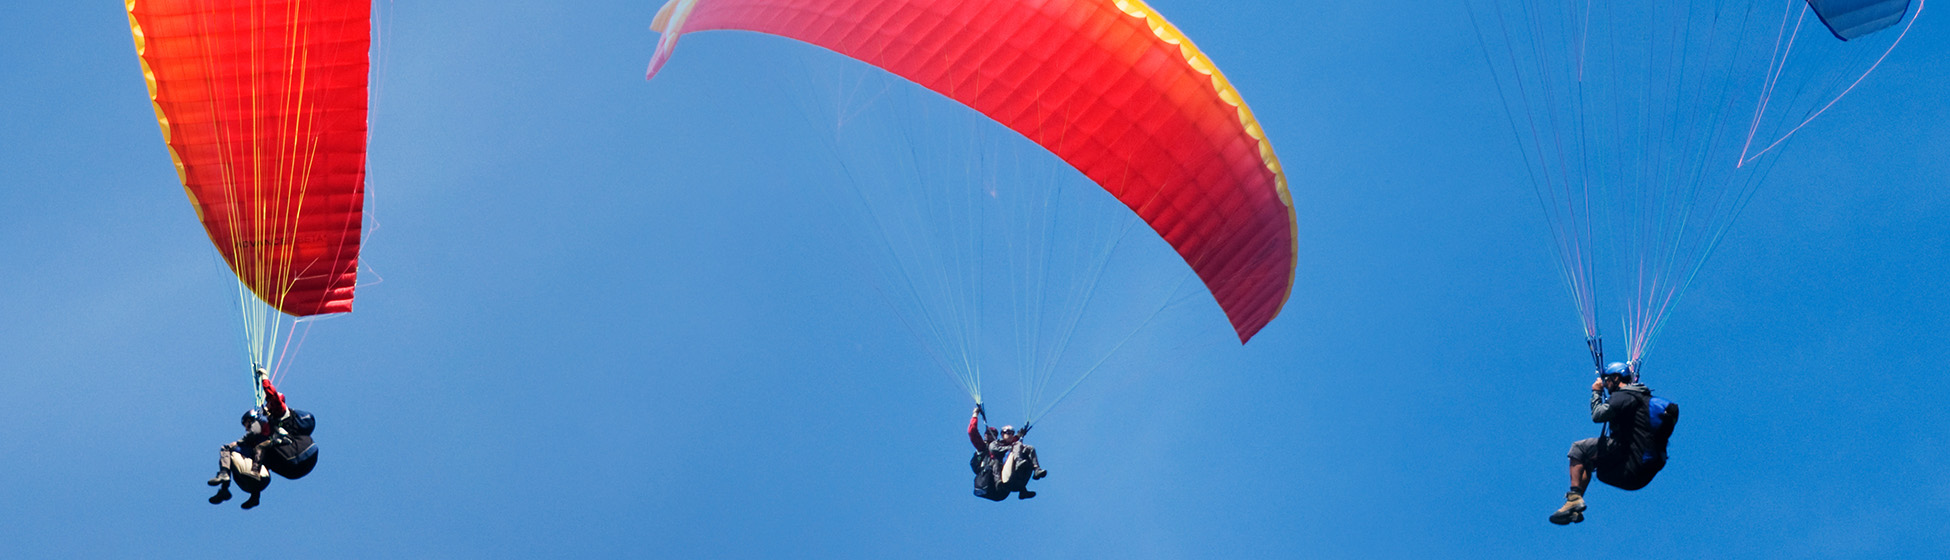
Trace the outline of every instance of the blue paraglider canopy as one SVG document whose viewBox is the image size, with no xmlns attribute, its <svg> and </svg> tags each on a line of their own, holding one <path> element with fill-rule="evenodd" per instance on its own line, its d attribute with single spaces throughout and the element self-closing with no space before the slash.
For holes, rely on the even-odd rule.
<svg viewBox="0 0 1950 560">
<path fill-rule="evenodd" d="M 1838 39 L 1848 41 L 1892 26 L 1900 21 L 1908 10 L 1911 0 L 1808 0 L 1808 4 L 1821 20 Z"/>
</svg>

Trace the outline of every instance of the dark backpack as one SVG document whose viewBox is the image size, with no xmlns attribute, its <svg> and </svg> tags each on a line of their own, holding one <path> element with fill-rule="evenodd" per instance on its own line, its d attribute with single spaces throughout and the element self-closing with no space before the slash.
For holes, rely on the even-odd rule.
<svg viewBox="0 0 1950 560">
<path fill-rule="evenodd" d="M 310 413 L 294 409 L 280 423 L 281 433 L 274 436 L 261 461 L 271 471 L 288 479 L 298 479 L 310 473 L 316 465 L 318 449 L 311 435 L 315 427 L 315 419 Z"/>
<path fill-rule="evenodd" d="M 1667 444 L 1678 419 L 1678 405 L 1667 400 L 1647 395 L 1644 406 L 1647 424 L 1651 429 L 1648 439 L 1632 443 L 1632 449 L 1622 450 L 1628 453 L 1621 463 L 1612 468 L 1598 468 L 1594 474 L 1601 482 L 1629 491 L 1641 489 L 1650 483 L 1666 464 L 1668 458 L 1666 454 Z M 1637 455 L 1628 455 L 1633 450 L 1637 450 Z"/>
<path fill-rule="evenodd" d="M 281 420 L 279 427 L 289 434 L 296 435 L 311 436 L 315 428 L 315 419 L 311 413 L 302 410 L 292 409 L 287 417 Z"/>
<path fill-rule="evenodd" d="M 1640 458 L 1643 464 L 1663 464 L 1667 458 L 1665 450 L 1679 417 L 1679 408 L 1676 403 L 1660 397 L 1650 397 L 1647 401 L 1646 411 L 1650 425 L 1653 429 L 1653 441 L 1646 442 Z"/>
<path fill-rule="evenodd" d="M 973 486 L 973 492 L 975 496 L 995 501 L 1000 501 L 1008 496 L 1008 492 L 1000 492 L 996 472 L 992 461 L 987 460 L 987 452 L 977 451 L 971 459 L 970 466 L 975 475 Z"/>
</svg>

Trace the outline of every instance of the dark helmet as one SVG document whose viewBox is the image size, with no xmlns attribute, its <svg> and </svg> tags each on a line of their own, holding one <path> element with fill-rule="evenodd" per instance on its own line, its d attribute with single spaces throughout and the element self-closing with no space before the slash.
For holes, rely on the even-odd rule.
<svg viewBox="0 0 1950 560">
<path fill-rule="evenodd" d="M 262 412 L 255 408 L 245 411 L 240 420 L 240 424 L 247 427 L 254 422 L 260 424 L 268 424 L 268 418 Z"/>
<path fill-rule="evenodd" d="M 1620 362 L 1614 362 L 1607 365 L 1604 370 L 1604 375 L 1614 375 L 1631 376 L 1631 369 L 1627 364 Z"/>
</svg>

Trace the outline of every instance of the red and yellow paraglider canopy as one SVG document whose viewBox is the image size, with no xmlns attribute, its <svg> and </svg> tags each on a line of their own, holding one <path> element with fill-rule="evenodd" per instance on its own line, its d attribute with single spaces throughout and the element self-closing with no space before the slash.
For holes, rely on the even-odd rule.
<svg viewBox="0 0 1950 560">
<path fill-rule="evenodd" d="M 287 319 L 351 311 L 357 275 L 365 191 L 371 8 L 370 0 L 316 1 L 292 0 L 125 0 L 135 46 L 165 143 L 188 198 L 211 241 L 235 275 L 248 359 L 254 371 L 260 368 L 277 378 L 300 319 L 293 319 L 280 349 L 280 332 Z"/>
<path fill-rule="evenodd" d="M 1256 118 L 1224 75 L 1181 33 L 1140 0 L 673 0 L 663 6 L 652 28 L 664 34 L 648 71 L 652 76 L 665 64 L 682 33 L 710 30 L 744 30 L 782 36 L 825 48 L 890 72 L 966 105 L 1050 150 L 1130 207 L 1185 259 L 1214 295 L 1243 343 L 1276 316 L 1291 292 L 1297 249 L 1297 225 L 1282 167 Z"/>
<path fill-rule="evenodd" d="M 324 2 L 295 0 L 126 0 L 134 40 L 161 129 L 183 186 L 212 241 L 239 279 L 260 300 L 286 315 L 301 316 L 351 311 L 362 222 L 367 138 L 367 86 L 370 19 L 370 0 Z"/>
</svg>

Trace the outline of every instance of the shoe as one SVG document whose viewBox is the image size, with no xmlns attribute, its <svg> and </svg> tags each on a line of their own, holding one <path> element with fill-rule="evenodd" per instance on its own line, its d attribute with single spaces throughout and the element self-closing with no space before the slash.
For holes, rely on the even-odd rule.
<svg viewBox="0 0 1950 560">
<path fill-rule="evenodd" d="M 1559 525 L 1566 525 L 1583 521 L 1584 516 L 1582 512 L 1587 509 L 1580 493 L 1566 493 L 1566 503 L 1562 506 L 1548 518 L 1551 523 Z"/>
<path fill-rule="evenodd" d="M 220 504 L 230 499 L 232 495 L 227 486 L 220 488 L 219 492 L 208 499 L 209 503 L 213 505 Z"/>
<path fill-rule="evenodd" d="M 260 505 L 260 494 L 251 494 L 250 498 L 241 504 L 241 509 L 248 510 Z"/>
<path fill-rule="evenodd" d="M 1021 490 L 1018 495 L 1018 499 L 1028 499 L 1032 498 L 1036 496 L 1036 492 L 1025 490 Z"/>
<path fill-rule="evenodd" d="M 1032 475 L 1032 480 L 1039 480 L 1047 476 L 1047 471 L 1042 469 L 1036 469 Z"/>
<path fill-rule="evenodd" d="M 230 480 L 226 474 L 220 474 L 206 481 L 207 486 L 218 486 Z"/>
</svg>

